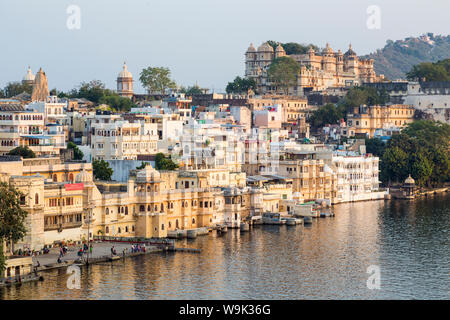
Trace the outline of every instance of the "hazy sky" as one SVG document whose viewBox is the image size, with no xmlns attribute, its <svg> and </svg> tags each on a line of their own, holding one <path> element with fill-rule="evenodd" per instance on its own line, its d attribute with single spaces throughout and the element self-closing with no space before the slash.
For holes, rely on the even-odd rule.
<svg viewBox="0 0 450 320">
<path fill-rule="evenodd" d="M 437 34 L 448 34 L 450 29 L 450 0 L 341 0 L 319 0 L 311 1 L 289 0 L 72 0 L 0 0 L 0 88 L 8 82 L 21 80 L 29 64 L 35 74 L 41 66 L 47 75 L 50 89 L 69 90 L 83 81 L 98 79 L 106 83 L 107 87 L 115 89 L 115 81 L 125 59 L 135 79 L 135 92 L 144 92 L 138 80 L 140 69 L 149 66 L 162 66 L 169 67 L 176 82 L 186 86 L 196 83 L 203 87 L 214 88 L 216 92 L 223 91 L 227 82 L 244 73 L 244 53 L 252 41 L 256 47 L 266 40 L 289 42 L 314 43 L 323 48 L 328 40 L 333 49 L 346 51 L 350 42 L 358 55 L 366 54 L 384 46 L 387 39 L 396 40 L 429 32 Z M 365 10 L 371 5 L 378 5 L 381 10 L 381 29 L 371 31 L 366 25 L 368 15 Z M 81 29 L 69 30 L 65 24 L 69 16 L 66 12 L 68 5 L 78 5 L 81 11 Z"/>
</svg>

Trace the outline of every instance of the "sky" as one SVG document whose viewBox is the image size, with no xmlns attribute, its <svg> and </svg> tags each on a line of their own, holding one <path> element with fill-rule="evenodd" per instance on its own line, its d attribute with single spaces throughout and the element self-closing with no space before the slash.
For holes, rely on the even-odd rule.
<svg viewBox="0 0 450 320">
<path fill-rule="evenodd" d="M 135 80 L 135 93 L 145 92 L 138 80 L 140 71 L 149 66 L 161 66 L 169 68 L 177 84 L 188 86 L 195 84 L 222 93 L 228 81 L 244 74 L 244 54 L 251 42 L 256 48 L 266 40 L 286 42 L 313 43 L 323 48 L 328 41 L 333 49 L 346 51 L 350 42 L 358 55 L 367 54 L 383 47 L 388 39 L 397 40 L 429 32 L 446 35 L 450 32 L 450 0 L 320 0 L 313 1 L 289 0 L 107 0 L 0 0 L 0 88 L 9 82 L 22 80 L 29 65 L 35 75 L 41 66 L 47 75 L 50 89 L 56 88 L 65 91 L 72 89 L 83 81 L 100 80 L 109 88 L 116 89 L 116 78 L 125 60 Z M 70 5 L 76 5 L 80 11 L 80 29 L 67 28 L 67 21 L 74 23 L 72 12 L 66 13 Z M 368 29 L 367 20 L 372 21 L 373 11 L 367 13 L 367 8 L 373 5 L 379 7 L 379 29 Z"/>
</svg>

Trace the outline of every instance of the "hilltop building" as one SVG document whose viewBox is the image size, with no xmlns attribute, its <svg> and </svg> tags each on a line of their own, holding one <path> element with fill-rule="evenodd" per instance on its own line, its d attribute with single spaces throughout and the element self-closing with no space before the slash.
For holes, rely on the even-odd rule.
<svg viewBox="0 0 450 320">
<path fill-rule="evenodd" d="M 375 73 L 373 63 L 373 59 L 367 60 L 359 58 L 350 45 L 348 51 L 343 54 L 339 49 L 336 53 L 332 50 L 328 43 L 322 52 L 316 53 L 314 49 L 310 47 L 306 54 L 297 54 L 287 55 L 283 47 L 279 43 L 275 51 L 272 46 L 265 42 L 256 50 L 251 43 L 245 55 L 245 76 L 256 80 L 259 92 L 263 94 L 270 93 L 278 93 L 276 88 L 271 83 L 268 78 L 267 71 L 271 64 L 273 59 L 286 56 L 291 57 L 300 64 L 301 70 L 298 76 L 297 86 L 290 89 L 289 94 L 302 96 L 307 91 L 312 91 L 323 90 L 330 87 L 341 87 L 361 84 L 364 82 L 375 82 L 383 77 L 378 77 Z"/>
</svg>

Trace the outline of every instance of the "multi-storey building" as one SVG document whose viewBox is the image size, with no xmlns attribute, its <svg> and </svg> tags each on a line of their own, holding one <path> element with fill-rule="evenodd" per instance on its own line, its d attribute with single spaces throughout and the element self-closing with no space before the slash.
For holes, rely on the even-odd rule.
<svg viewBox="0 0 450 320">
<path fill-rule="evenodd" d="M 376 130 L 379 129 L 393 128 L 394 127 L 401 128 L 414 121 L 414 106 L 408 105 L 394 104 L 396 105 L 376 106 L 365 106 L 355 107 L 352 112 L 347 114 L 347 127 L 343 127 L 343 135 L 349 137 L 359 134 L 365 134 L 372 138 Z"/>
<path fill-rule="evenodd" d="M 147 154 L 156 154 L 158 137 L 157 132 L 157 123 L 147 123 L 143 121 L 132 123 L 123 120 L 110 123 L 93 123 L 91 126 L 91 141 L 92 159 L 116 160 L 136 160 L 138 155 Z"/>
<path fill-rule="evenodd" d="M 340 87 L 368 82 L 376 82 L 378 78 L 375 73 L 372 59 L 366 60 L 359 58 L 352 49 L 351 44 L 347 53 L 343 53 L 339 50 L 335 53 L 327 43 L 326 47 L 320 54 L 316 54 L 314 49 L 310 47 L 306 54 L 299 54 L 287 55 L 280 43 L 275 50 L 266 41 L 256 50 L 251 43 L 246 53 L 245 66 L 245 76 L 256 80 L 259 93 L 278 93 L 276 88 L 268 79 L 267 71 L 271 64 L 274 58 L 287 56 L 292 58 L 300 64 L 301 70 L 298 76 L 297 85 L 289 90 L 289 93 L 295 95 L 303 95 L 305 90 L 321 90 L 331 87 Z"/>
</svg>

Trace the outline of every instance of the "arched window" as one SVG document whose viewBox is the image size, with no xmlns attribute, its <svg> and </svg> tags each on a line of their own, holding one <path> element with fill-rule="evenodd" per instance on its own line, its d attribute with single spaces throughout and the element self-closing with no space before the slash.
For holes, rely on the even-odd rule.
<svg viewBox="0 0 450 320">
<path fill-rule="evenodd" d="M 109 215 L 109 208 L 106 208 L 106 213 L 105 211 L 106 215 Z"/>
<path fill-rule="evenodd" d="M 72 173 L 70 173 L 69 176 L 69 181 L 74 182 L 74 178 Z"/>
<path fill-rule="evenodd" d="M 106 226 L 105 231 L 106 234 L 110 233 L 109 232 L 109 228 L 110 227 Z"/>
<path fill-rule="evenodd" d="M 125 232 L 128 233 L 128 226 L 125 227 Z"/>
<path fill-rule="evenodd" d="M 147 211 L 151 211 L 151 205 L 148 205 L 147 210 Z"/>
<path fill-rule="evenodd" d="M 192 218 L 192 224 L 195 224 L 195 218 Z"/>
<path fill-rule="evenodd" d="M 164 210 L 164 204 L 161 204 L 161 212 L 165 211 Z"/>
<path fill-rule="evenodd" d="M 128 207 L 125 207 L 125 215 L 128 215 Z"/>
<path fill-rule="evenodd" d="M 57 176 L 55 173 L 53 176 L 53 181 L 56 182 L 57 182 Z"/>
<path fill-rule="evenodd" d="M 144 212 L 145 210 L 145 206 L 144 205 L 140 205 L 140 212 Z"/>
<path fill-rule="evenodd" d="M 35 195 L 35 204 L 39 204 L 39 196 L 37 192 Z"/>
</svg>

